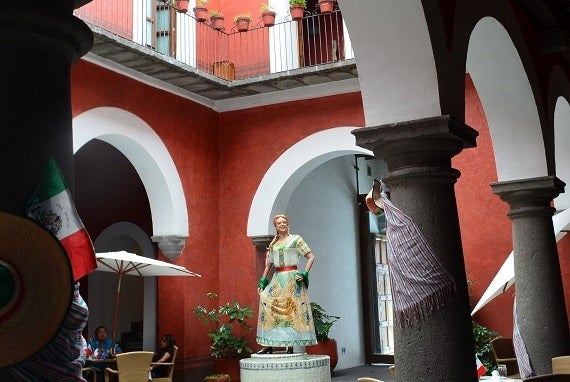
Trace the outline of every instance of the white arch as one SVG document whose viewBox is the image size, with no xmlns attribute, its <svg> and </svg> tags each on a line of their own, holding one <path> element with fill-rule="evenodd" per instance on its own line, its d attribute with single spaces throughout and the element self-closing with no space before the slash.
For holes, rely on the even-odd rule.
<svg viewBox="0 0 570 382">
<path fill-rule="evenodd" d="M 473 81 L 483 106 L 491 134 L 497 169 L 498 181 L 504 181 L 544 176 L 548 175 L 545 152 L 539 115 L 531 87 L 519 55 L 510 37 L 504 27 L 495 18 L 485 17 L 478 22 L 472 32 L 469 43 L 467 58 L 467 69 Z"/>
<path fill-rule="evenodd" d="M 188 237 L 188 217 L 185 197 L 179 175 L 174 163 L 166 147 L 160 138 L 148 124 L 138 117 L 126 111 L 110 107 L 99 107 L 85 112 L 73 118 L 73 145 L 75 154 L 84 145 L 92 139 L 99 139 L 112 145 L 125 155 L 134 167 L 142 181 L 149 199 L 153 224 L 153 236 L 174 235 Z"/>
<path fill-rule="evenodd" d="M 557 177 L 566 183 L 566 192 L 560 194 L 555 200 L 557 210 L 570 208 L 570 192 L 567 191 L 570 184 L 570 105 L 567 99 L 561 96 L 557 99 L 554 112 L 554 125 L 555 147 L 555 153 L 556 173 Z"/>
<path fill-rule="evenodd" d="M 355 127 L 339 127 L 317 132 L 296 143 L 283 153 L 271 166 L 263 178 L 257 190 L 253 199 L 248 219 L 247 232 L 248 237 L 252 237 L 269 235 L 273 231 L 272 218 L 276 211 L 283 211 L 287 205 L 293 192 L 304 177 L 311 171 L 328 160 L 347 154 L 358 154 L 373 155 L 371 151 L 356 146 L 354 135 L 350 134 Z"/>
<path fill-rule="evenodd" d="M 441 110 L 436 69 L 432 46 L 421 0 L 388 0 L 358 1 L 357 7 L 352 0 L 338 0 L 350 35 L 358 69 L 362 97 L 367 127 L 442 115 Z"/>
</svg>

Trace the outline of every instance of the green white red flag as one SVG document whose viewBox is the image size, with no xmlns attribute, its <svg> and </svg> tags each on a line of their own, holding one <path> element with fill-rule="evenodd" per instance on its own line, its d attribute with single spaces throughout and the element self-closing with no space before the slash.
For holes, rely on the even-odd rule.
<svg viewBox="0 0 570 382">
<path fill-rule="evenodd" d="M 73 271 L 74 280 L 76 281 L 93 270 L 97 268 L 95 253 L 91 240 L 77 212 L 69 190 L 66 185 L 64 178 L 54 159 L 50 158 L 48 163 L 32 196 L 28 201 L 26 207 L 27 215 L 49 230 L 60 240 L 68 255 Z"/>
</svg>

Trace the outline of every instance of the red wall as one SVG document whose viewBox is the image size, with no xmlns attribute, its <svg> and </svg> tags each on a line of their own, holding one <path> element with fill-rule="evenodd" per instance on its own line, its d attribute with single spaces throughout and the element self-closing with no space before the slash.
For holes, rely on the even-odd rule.
<svg viewBox="0 0 570 382">
<path fill-rule="evenodd" d="M 180 366 L 189 368 L 208 363 L 207 328 L 195 319 L 192 311 L 198 304 L 206 302 L 205 292 L 218 291 L 221 303 L 237 298 L 241 303 L 257 308 L 258 299 L 256 288 L 258 277 L 256 251 L 246 232 L 250 206 L 256 190 L 267 170 L 285 150 L 308 135 L 325 129 L 342 126 L 365 126 L 360 93 L 355 93 L 286 103 L 220 114 L 187 100 L 119 75 L 81 60 L 72 70 L 72 104 L 75 116 L 93 108 L 103 106 L 116 107 L 131 112 L 144 120 L 160 136 L 170 153 L 180 174 L 188 208 L 190 234 L 182 254 L 175 262 L 201 274 L 202 278 L 163 278 L 159 280 L 158 303 L 158 335 L 168 332 L 174 334 L 181 349 Z M 467 276 L 473 283 L 470 291 L 475 304 L 511 251 L 511 223 L 506 214 L 509 207 L 492 193 L 489 184 L 496 181 L 496 171 L 491 140 L 483 110 L 471 81 L 467 77 L 465 122 L 480 133 L 476 148 L 465 150 L 453 160 L 453 166 L 461 171 L 456 190 Z M 512 329 L 512 289 L 484 308 L 474 319 L 507 337 Z M 570 238 L 560 242 L 561 254 L 570 251 Z M 563 262 L 563 272 L 567 281 L 570 265 L 567 257 Z"/>
<path fill-rule="evenodd" d="M 180 174 L 188 209 L 190 232 L 182 255 L 174 262 L 204 276 L 200 279 L 192 277 L 177 278 L 177 277 L 159 279 L 158 302 L 158 325 L 159 335 L 167 332 L 174 334 L 181 349 L 181 358 L 206 353 L 208 345 L 205 329 L 195 323 L 191 310 L 203 300 L 202 296 L 208 291 L 217 289 L 218 283 L 218 251 L 217 244 L 219 240 L 218 200 L 211 195 L 218 195 L 219 187 L 218 164 L 218 115 L 209 109 L 170 94 L 101 68 L 82 60 L 72 70 L 72 105 L 74 116 L 96 107 L 116 107 L 131 112 L 144 120 L 160 137 L 169 151 Z"/>
</svg>

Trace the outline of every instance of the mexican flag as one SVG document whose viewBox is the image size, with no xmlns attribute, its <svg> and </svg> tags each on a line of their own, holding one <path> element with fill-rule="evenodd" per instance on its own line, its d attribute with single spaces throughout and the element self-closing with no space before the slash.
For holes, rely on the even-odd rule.
<svg viewBox="0 0 570 382">
<path fill-rule="evenodd" d="M 483 363 L 481 362 L 477 356 L 476 357 L 476 362 L 477 372 L 478 378 L 479 378 L 486 373 L 487 370 Z"/>
<path fill-rule="evenodd" d="M 50 157 L 49 161 L 41 176 L 39 183 L 32 196 L 28 201 L 26 207 L 27 215 L 49 230 L 59 239 L 66 251 L 72 267 L 75 281 L 97 268 L 95 253 L 91 240 L 77 212 L 69 190 L 66 185 L 63 176 L 54 159 Z"/>
</svg>

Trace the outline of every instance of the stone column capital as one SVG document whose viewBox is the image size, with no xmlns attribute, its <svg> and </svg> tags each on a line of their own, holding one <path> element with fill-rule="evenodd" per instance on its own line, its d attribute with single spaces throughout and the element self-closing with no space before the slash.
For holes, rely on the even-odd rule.
<svg viewBox="0 0 570 382">
<path fill-rule="evenodd" d="M 160 250 L 165 257 L 172 261 L 179 257 L 184 246 L 187 236 L 169 235 L 165 235 L 161 236 L 152 236 L 151 239 L 152 241 L 157 243 Z"/>
<path fill-rule="evenodd" d="M 511 209 L 507 215 L 512 218 L 517 216 L 539 214 L 546 214 L 551 216 L 555 210 L 551 205 L 552 200 L 558 196 L 562 191 L 564 193 L 565 183 L 554 176 L 546 176 L 532 178 L 500 182 L 492 183 L 491 185 L 492 191 L 504 201 L 510 205 Z"/>
<path fill-rule="evenodd" d="M 251 237 L 253 243 L 256 248 L 263 251 L 264 254 L 266 252 L 265 251 L 274 237 L 275 236 L 269 235 L 264 235 L 260 236 L 255 236 Z"/>
<path fill-rule="evenodd" d="M 425 166 L 434 167 L 438 166 L 449 167 L 451 157 L 461 152 L 464 148 L 475 147 L 478 132 L 465 124 L 449 116 L 450 115 L 441 116 L 357 129 L 351 131 L 356 138 L 356 144 L 373 151 L 376 157 L 386 161 L 389 171 L 397 170 L 398 168 L 414 166 Z"/>
</svg>

